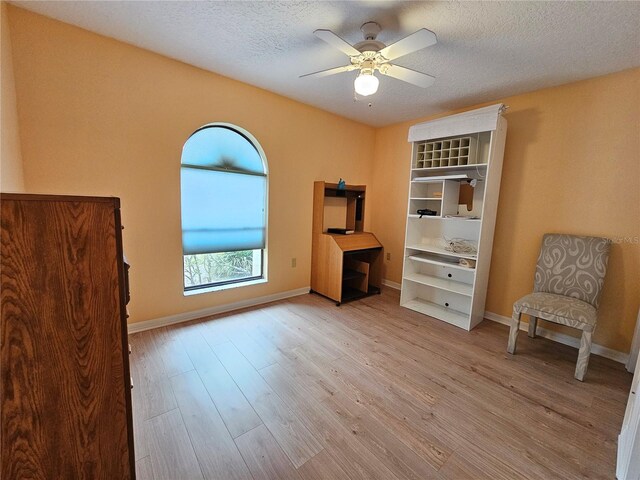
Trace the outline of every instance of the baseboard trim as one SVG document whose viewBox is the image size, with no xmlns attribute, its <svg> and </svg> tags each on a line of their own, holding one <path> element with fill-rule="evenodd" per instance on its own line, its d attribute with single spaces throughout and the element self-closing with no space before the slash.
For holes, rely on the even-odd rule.
<svg viewBox="0 0 640 480">
<path fill-rule="evenodd" d="M 310 287 L 301 288 L 226 304 L 201 309 L 134 323 L 128 325 L 128 333 L 131 334 L 165 326 L 189 321 L 213 315 L 268 303 L 309 293 Z M 579 348 L 580 342 L 579 338 L 549 330 L 539 326 L 537 330 L 537 335 L 575 348 Z M 594 343 L 591 350 L 592 353 L 624 364 L 628 362 L 629 354 L 614 350 Z M 511 318 L 491 312 L 485 311 L 484 318 L 510 327 Z M 382 284 L 390 288 L 401 290 L 401 284 L 383 278 Z M 527 331 L 529 323 L 522 321 L 520 325 L 520 330 Z"/>
<path fill-rule="evenodd" d="M 383 285 L 397 290 L 401 290 L 401 284 L 396 282 L 391 281 L 386 279 L 383 279 L 382 282 Z"/>
<path fill-rule="evenodd" d="M 259 297 L 252 298 L 235 302 L 177 314 L 139 322 L 132 323 L 128 325 L 128 333 L 131 334 L 160 327 L 184 322 L 217 314 L 224 313 L 248 307 L 255 306 L 301 295 L 309 293 L 310 287 L 304 287 L 296 289 Z"/>
<path fill-rule="evenodd" d="M 580 346 L 580 339 L 569 335 L 552 331 L 538 326 L 536 334 L 542 337 L 559 343 L 577 348 Z M 598 344 L 592 343 L 591 353 L 607 358 L 620 363 L 626 364 L 628 359 L 629 355 L 622 352 L 611 349 Z M 511 318 L 491 312 L 485 311 L 484 318 L 504 325 L 510 326 L 511 322 Z M 528 331 L 528 322 L 523 320 L 520 324 L 520 330 L 524 331 Z"/>
</svg>

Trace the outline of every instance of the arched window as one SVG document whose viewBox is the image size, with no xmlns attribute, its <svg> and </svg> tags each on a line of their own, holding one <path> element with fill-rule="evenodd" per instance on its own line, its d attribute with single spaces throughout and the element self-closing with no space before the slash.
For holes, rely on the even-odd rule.
<svg viewBox="0 0 640 480">
<path fill-rule="evenodd" d="M 266 222 L 267 206 L 267 162 L 263 151 L 255 138 L 241 128 L 229 124 L 215 123 L 204 126 L 193 133 L 184 145 L 181 162 L 181 204 L 184 269 L 184 292 L 205 288 L 258 280 L 266 278 L 265 271 Z"/>
</svg>

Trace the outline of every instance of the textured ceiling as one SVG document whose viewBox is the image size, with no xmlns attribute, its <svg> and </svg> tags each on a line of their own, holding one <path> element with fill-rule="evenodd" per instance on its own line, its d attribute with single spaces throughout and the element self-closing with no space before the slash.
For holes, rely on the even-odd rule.
<svg viewBox="0 0 640 480">
<path fill-rule="evenodd" d="M 379 1 L 315 2 L 251 1 L 181 2 L 153 1 L 76 1 L 15 1 L 16 5 L 268 90 L 371 125 L 381 126 L 516 94 L 596 76 L 640 65 L 640 2 L 395 2 Z M 395 63 L 436 76 L 436 83 L 425 90 L 384 76 L 377 94 L 354 101 L 353 87 L 354 71 L 329 77 L 299 79 L 299 75 L 348 63 L 347 57 L 312 34 L 316 28 L 331 29 L 352 44 L 363 39 L 359 26 L 370 19 L 377 22 L 384 28 L 377 40 L 390 44 L 424 26 L 438 35 L 438 44 L 398 59 Z"/>
</svg>

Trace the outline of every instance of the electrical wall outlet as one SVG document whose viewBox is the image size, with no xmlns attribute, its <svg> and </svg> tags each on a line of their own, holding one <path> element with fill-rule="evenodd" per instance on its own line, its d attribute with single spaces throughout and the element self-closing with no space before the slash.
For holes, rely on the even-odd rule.
<svg viewBox="0 0 640 480">
<path fill-rule="evenodd" d="M 386 255 L 386 260 L 389 261 L 391 260 L 391 256 L 390 252 L 387 252 Z"/>
<path fill-rule="evenodd" d="M 294 256 L 294 258 L 291 258 L 291 266 L 292 268 L 296 268 L 297 264 L 297 260 Z"/>
</svg>

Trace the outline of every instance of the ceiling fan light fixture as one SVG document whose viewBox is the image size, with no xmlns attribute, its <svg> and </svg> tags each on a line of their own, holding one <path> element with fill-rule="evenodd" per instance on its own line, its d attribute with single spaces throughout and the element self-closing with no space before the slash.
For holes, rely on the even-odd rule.
<svg viewBox="0 0 640 480">
<path fill-rule="evenodd" d="M 379 83 L 379 79 L 374 75 L 373 71 L 366 72 L 362 71 L 356 78 L 354 82 L 354 88 L 356 93 L 362 96 L 368 96 L 376 93 L 378 89 Z"/>
<path fill-rule="evenodd" d="M 322 40 L 335 47 L 349 57 L 350 64 L 304 75 L 300 77 L 320 77 L 357 70 L 358 74 L 354 82 L 355 93 L 364 96 L 374 95 L 378 90 L 379 80 L 375 75 L 376 69 L 381 74 L 424 88 L 428 87 L 434 83 L 435 77 L 424 73 L 389 63 L 396 59 L 437 43 L 437 37 L 433 32 L 425 28 L 420 29 L 413 33 L 394 43 L 387 45 L 377 40 L 377 36 L 380 31 L 380 25 L 375 22 L 367 22 L 360 27 L 364 35 L 364 41 L 352 45 L 341 38 L 330 30 L 324 29 L 315 30 L 314 34 Z"/>
</svg>

